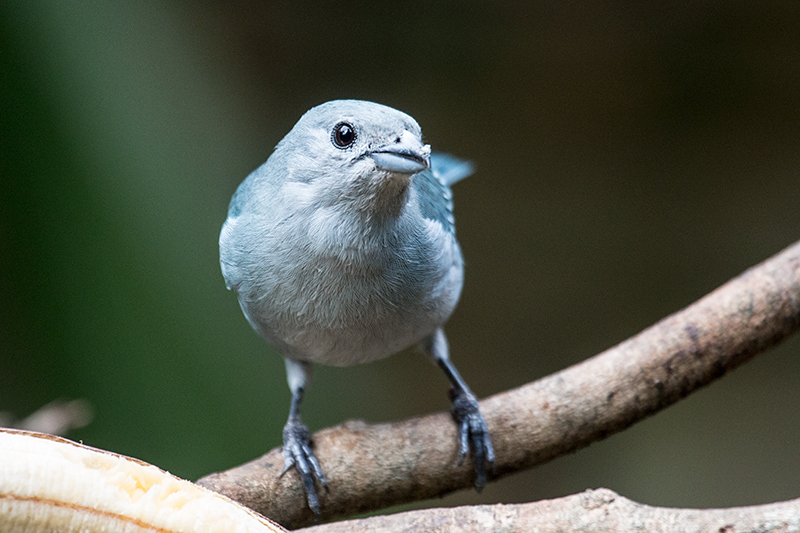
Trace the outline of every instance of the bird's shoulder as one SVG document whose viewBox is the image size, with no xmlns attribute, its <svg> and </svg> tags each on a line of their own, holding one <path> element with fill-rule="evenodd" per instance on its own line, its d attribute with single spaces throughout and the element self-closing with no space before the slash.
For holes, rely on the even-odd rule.
<svg viewBox="0 0 800 533">
<path fill-rule="evenodd" d="M 284 179 L 285 170 L 275 162 L 275 153 L 267 161 L 253 171 L 238 187 L 231 199 L 228 211 L 228 218 L 235 218 L 250 212 L 269 212 L 275 207 L 280 206 L 279 191 Z"/>
</svg>

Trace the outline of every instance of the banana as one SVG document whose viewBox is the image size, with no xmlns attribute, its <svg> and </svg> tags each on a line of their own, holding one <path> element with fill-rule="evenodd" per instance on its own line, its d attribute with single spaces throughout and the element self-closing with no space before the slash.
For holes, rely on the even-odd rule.
<svg viewBox="0 0 800 533">
<path fill-rule="evenodd" d="M 90 447 L 47 434 L 0 428 L 0 533 L 266 533 L 286 532 L 282 527 L 223 496 L 172 475 L 154 466 L 138 460 Z"/>
</svg>

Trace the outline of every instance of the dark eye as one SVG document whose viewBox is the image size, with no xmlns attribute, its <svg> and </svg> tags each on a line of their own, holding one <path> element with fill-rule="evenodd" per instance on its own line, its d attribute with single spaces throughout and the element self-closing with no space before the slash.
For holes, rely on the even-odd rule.
<svg viewBox="0 0 800 533">
<path fill-rule="evenodd" d="M 334 145 L 338 148 L 344 149 L 352 145 L 356 138 L 356 132 L 354 127 L 350 124 L 346 122 L 339 122 L 332 130 L 331 138 Z"/>
</svg>

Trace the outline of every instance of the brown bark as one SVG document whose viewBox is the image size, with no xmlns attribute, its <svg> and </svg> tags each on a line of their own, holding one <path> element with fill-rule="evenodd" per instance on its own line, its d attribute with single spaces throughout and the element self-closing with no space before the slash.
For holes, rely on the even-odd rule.
<svg viewBox="0 0 800 533">
<path fill-rule="evenodd" d="M 758 506 L 721 509 L 678 509 L 653 507 L 634 502 L 607 489 L 597 489 L 561 498 L 530 503 L 509 505 L 487 505 L 429 509 L 334 523 L 299 530 L 305 533 L 485 533 L 496 531 L 506 533 L 560 533 L 566 531 L 580 533 L 638 533 L 643 532 L 680 533 L 707 532 L 721 533 L 792 532 L 800 530 L 800 499 Z"/>
</svg>

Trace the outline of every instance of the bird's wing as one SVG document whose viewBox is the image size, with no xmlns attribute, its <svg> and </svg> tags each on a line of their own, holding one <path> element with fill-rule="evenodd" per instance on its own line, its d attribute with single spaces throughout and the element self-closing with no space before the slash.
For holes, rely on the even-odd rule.
<svg viewBox="0 0 800 533">
<path fill-rule="evenodd" d="M 451 233 L 455 233 L 453 210 L 452 194 L 450 190 L 450 185 L 471 174 L 473 170 L 471 163 L 447 154 L 431 154 L 431 168 L 414 175 L 414 183 L 418 193 L 418 199 L 422 215 L 431 220 L 437 221 Z"/>
</svg>

